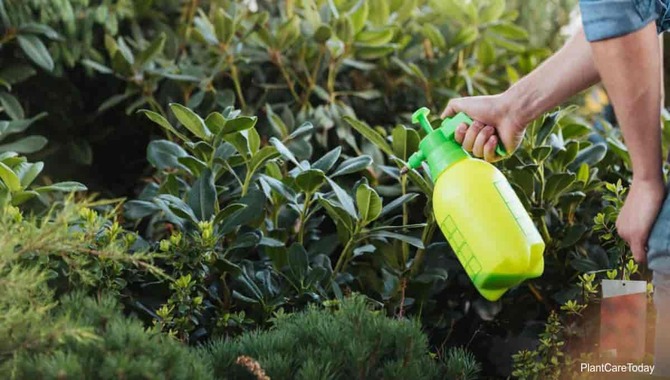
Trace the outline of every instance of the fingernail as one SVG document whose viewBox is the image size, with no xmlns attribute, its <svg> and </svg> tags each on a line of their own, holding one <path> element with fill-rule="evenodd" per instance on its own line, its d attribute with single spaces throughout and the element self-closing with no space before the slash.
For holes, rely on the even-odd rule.
<svg viewBox="0 0 670 380">
<path fill-rule="evenodd" d="M 460 124 L 457 128 L 457 132 L 461 133 L 465 133 L 467 130 L 467 129 L 466 125 L 462 124 Z"/>
</svg>

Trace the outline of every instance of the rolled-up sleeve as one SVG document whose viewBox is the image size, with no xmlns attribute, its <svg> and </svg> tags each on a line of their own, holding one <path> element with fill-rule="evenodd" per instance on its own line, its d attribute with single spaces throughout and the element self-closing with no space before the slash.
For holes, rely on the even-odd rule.
<svg viewBox="0 0 670 380">
<path fill-rule="evenodd" d="M 625 35 L 638 30 L 642 28 L 659 17 L 656 6 L 656 0 L 580 0 L 579 4 L 582 16 L 582 20 L 587 40 L 591 42 Z"/>
</svg>

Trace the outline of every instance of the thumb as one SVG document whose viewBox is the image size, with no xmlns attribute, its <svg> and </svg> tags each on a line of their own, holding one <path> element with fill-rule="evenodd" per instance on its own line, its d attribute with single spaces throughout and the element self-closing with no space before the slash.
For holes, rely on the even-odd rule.
<svg viewBox="0 0 670 380">
<path fill-rule="evenodd" d="M 462 111 L 461 98 L 457 98 L 449 101 L 447 105 L 441 115 L 441 118 L 450 117 Z"/>
</svg>

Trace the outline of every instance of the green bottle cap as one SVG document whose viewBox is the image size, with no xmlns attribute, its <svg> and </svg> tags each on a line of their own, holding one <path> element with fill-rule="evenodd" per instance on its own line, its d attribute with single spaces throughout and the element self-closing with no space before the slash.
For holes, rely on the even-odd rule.
<svg viewBox="0 0 670 380">
<path fill-rule="evenodd" d="M 419 123 L 427 134 L 422 140 L 419 145 L 419 150 L 412 155 L 408 160 L 408 164 L 409 168 L 415 169 L 419 167 L 423 161 L 427 162 L 430 169 L 431 176 L 435 181 L 438 175 L 449 166 L 465 158 L 470 156 L 455 139 L 455 133 L 456 129 L 461 123 L 472 124 L 472 120 L 464 113 L 459 113 L 453 117 L 444 119 L 439 128 L 434 130 L 431 125 L 427 117 L 430 112 L 428 108 L 422 107 L 412 115 L 412 123 Z M 507 154 L 500 143 L 496 148 L 496 153 L 501 156 Z"/>
</svg>

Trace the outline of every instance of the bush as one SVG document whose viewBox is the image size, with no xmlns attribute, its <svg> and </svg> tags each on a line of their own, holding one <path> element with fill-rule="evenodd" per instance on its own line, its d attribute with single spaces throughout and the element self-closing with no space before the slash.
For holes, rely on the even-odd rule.
<svg viewBox="0 0 670 380">
<path fill-rule="evenodd" d="M 215 375 L 221 378 L 236 379 L 257 379 L 246 366 L 237 364 L 238 358 L 244 355 L 249 358 L 240 360 L 246 362 L 256 361 L 271 379 L 343 379 L 347 378 L 364 379 L 429 379 L 438 378 L 439 366 L 429 355 L 427 338 L 421 333 L 419 323 L 387 318 L 377 311 L 370 311 L 363 297 L 354 296 L 340 303 L 332 303 L 324 309 L 311 306 L 306 311 L 277 317 L 273 328 L 268 331 L 249 333 L 236 339 L 213 342 L 206 350 L 211 359 Z"/>
<path fill-rule="evenodd" d="M 91 334 L 81 339 L 68 338 L 62 339 L 54 350 L 34 355 L 27 353 L 20 354 L 11 364 L 13 378 L 24 379 L 194 379 L 205 379 L 212 378 L 210 370 L 206 362 L 193 351 L 158 331 L 146 331 L 140 321 L 123 315 L 114 297 L 104 296 L 94 299 L 78 294 L 71 294 L 62 299 L 53 318 L 64 318 L 80 328 L 85 329 Z"/>
</svg>

